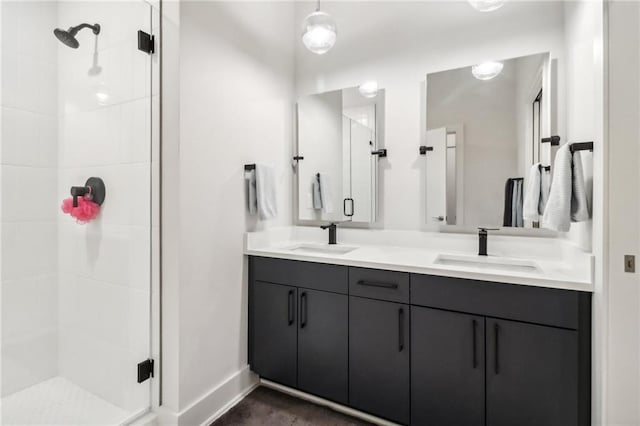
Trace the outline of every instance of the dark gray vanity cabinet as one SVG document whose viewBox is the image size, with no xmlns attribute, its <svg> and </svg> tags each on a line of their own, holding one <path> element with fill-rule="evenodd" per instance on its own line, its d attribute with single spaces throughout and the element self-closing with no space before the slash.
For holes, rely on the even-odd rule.
<svg viewBox="0 0 640 426">
<path fill-rule="evenodd" d="M 403 424 L 408 424 L 410 415 L 410 310 L 408 305 L 351 296 L 349 302 L 349 402 L 352 407 Z"/>
<path fill-rule="evenodd" d="M 487 319 L 487 375 L 486 390 L 487 426 L 511 426 L 516 424 L 520 426 L 569 426 L 583 424 L 578 422 L 578 331 L 503 320 Z"/>
<path fill-rule="evenodd" d="M 266 379 L 322 397 L 401 424 L 443 426 L 588 426 L 591 422 L 591 293 L 584 292 L 316 263 L 257 257 L 251 257 L 249 263 L 249 361 L 252 370 Z"/>
<path fill-rule="evenodd" d="M 484 425 L 485 415 L 485 321 L 484 317 L 421 307 L 411 306 L 411 389 L 412 401 L 411 424 L 417 425 L 460 426 Z"/>
<path fill-rule="evenodd" d="M 254 371 L 266 378 L 288 386 L 296 387 L 297 380 L 297 289 L 293 287 L 259 281 L 254 281 L 250 290 L 251 317 L 252 325 L 250 343 L 251 366 Z"/>
<path fill-rule="evenodd" d="M 348 296 L 335 293 L 298 288 L 299 317 L 298 338 L 298 389 L 344 404 L 348 404 Z"/>
<path fill-rule="evenodd" d="M 249 267 L 250 282 L 249 287 L 249 362 L 252 370 L 264 378 L 285 385 L 344 404 L 348 404 L 348 272 L 346 267 L 257 257 L 251 259 Z"/>
</svg>

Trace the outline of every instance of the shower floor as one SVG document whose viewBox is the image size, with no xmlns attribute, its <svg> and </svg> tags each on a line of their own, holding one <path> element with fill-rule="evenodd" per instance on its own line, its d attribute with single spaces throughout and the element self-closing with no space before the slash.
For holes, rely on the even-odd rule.
<svg viewBox="0 0 640 426">
<path fill-rule="evenodd" d="M 131 414 L 89 392 L 61 377 L 56 377 L 2 398 L 1 407 L 1 419 L 0 424 L 7 425 L 116 425 L 122 424 L 131 418 Z"/>
</svg>

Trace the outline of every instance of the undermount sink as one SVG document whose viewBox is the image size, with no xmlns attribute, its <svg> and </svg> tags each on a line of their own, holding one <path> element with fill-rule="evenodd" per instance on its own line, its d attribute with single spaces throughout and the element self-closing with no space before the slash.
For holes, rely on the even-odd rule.
<svg viewBox="0 0 640 426">
<path fill-rule="evenodd" d="M 338 245 L 320 244 L 300 244 L 295 246 L 294 246 L 287 249 L 288 251 L 302 253 L 317 253 L 335 255 L 343 255 L 351 252 L 357 249 L 358 247 Z"/>
<path fill-rule="evenodd" d="M 540 272 L 540 268 L 535 262 L 526 260 L 486 256 L 448 255 L 439 254 L 433 263 L 443 265 L 465 267 L 476 269 L 504 271 L 511 272 L 520 272 L 535 273 Z"/>
</svg>

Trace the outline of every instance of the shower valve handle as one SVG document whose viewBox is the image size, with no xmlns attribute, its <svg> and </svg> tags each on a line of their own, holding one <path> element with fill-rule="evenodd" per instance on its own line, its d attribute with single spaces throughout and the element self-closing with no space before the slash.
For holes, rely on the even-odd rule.
<svg viewBox="0 0 640 426">
<path fill-rule="evenodd" d="M 78 207 L 78 198 L 86 195 L 91 193 L 91 188 L 87 186 L 72 186 L 70 192 L 73 198 L 73 207 Z"/>
</svg>

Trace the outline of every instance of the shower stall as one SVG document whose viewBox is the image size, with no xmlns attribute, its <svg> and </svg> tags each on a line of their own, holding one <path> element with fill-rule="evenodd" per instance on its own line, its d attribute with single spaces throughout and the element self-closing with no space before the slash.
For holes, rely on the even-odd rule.
<svg viewBox="0 0 640 426">
<path fill-rule="evenodd" d="M 146 380 L 153 365 L 152 320 L 157 274 L 157 253 L 158 215 L 159 75 L 158 56 L 150 48 L 159 18 L 158 1 L 5 1 L 0 2 L 0 59 L 1 63 L 0 112 L 0 353 L 0 424 L 99 425 L 128 423 L 149 411 L 154 380 Z"/>
</svg>

